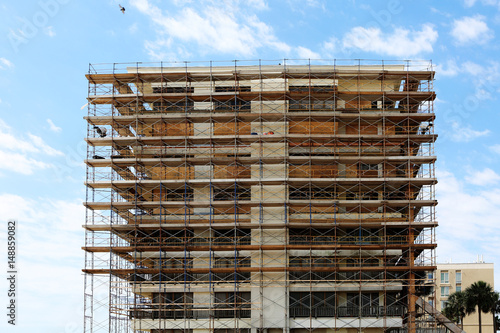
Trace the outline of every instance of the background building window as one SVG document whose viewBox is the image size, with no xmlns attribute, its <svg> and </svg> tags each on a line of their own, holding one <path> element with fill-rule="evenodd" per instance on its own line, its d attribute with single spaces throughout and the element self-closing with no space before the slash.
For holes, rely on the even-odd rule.
<svg viewBox="0 0 500 333">
<path fill-rule="evenodd" d="M 456 271 L 456 282 L 457 284 L 461 284 L 462 282 L 462 275 L 461 271 Z"/>
<path fill-rule="evenodd" d="M 449 273 L 447 271 L 443 272 L 445 271 L 441 272 L 441 283 L 449 283 Z"/>
<path fill-rule="evenodd" d="M 441 296 L 449 296 L 449 287 L 447 286 L 442 286 L 441 289 Z"/>
</svg>

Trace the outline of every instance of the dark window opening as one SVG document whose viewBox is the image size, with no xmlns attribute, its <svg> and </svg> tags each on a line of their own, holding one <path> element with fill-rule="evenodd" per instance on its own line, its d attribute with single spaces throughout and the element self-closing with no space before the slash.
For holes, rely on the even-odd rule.
<svg viewBox="0 0 500 333">
<path fill-rule="evenodd" d="M 184 187 L 173 189 L 166 189 L 167 196 L 167 200 L 170 201 L 192 201 L 194 197 L 194 193 L 193 188 L 189 187 L 190 186 L 186 186 Z"/>
<path fill-rule="evenodd" d="M 214 301 L 215 303 L 214 316 L 217 318 L 250 318 L 251 312 L 251 292 L 216 292 Z"/>
<path fill-rule="evenodd" d="M 226 188 L 213 188 L 213 197 L 215 201 L 222 201 L 243 200 L 251 200 L 251 189 L 239 186 L 233 187 Z"/>
<path fill-rule="evenodd" d="M 310 92 L 308 91 L 319 93 L 332 93 L 336 91 L 336 86 L 332 85 L 314 85 L 308 86 L 310 85 L 295 86 L 291 85 L 290 87 L 289 85 L 289 91 L 292 92 Z"/>
<path fill-rule="evenodd" d="M 129 314 L 130 318 L 146 319 L 174 319 L 193 318 L 193 293 L 178 293 L 170 292 L 168 293 L 153 293 L 151 303 L 147 303 L 142 305 L 138 305 L 137 307 L 130 310 Z"/>
<path fill-rule="evenodd" d="M 140 230 L 136 231 L 134 236 L 131 241 L 131 244 L 146 246 L 157 246 L 161 245 L 170 246 L 184 246 L 192 238 L 193 234 L 193 230 L 184 229 L 179 230 L 167 230 L 141 231 Z"/>
<path fill-rule="evenodd" d="M 249 92 L 251 91 L 251 87 L 249 86 L 216 86 L 215 88 L 215 92 Z"/>
<path fill-rule="evenodd" d="M 251 229 L 215 229 L 213 233 L 214 245 L 249 245 L 251 242 Z"/>
<path fill-rule="evenodd" d="M 165 87 L 153 87 L 153 93 L 194 93 L 194 87 L 176 87 L 169 86 Z"/>
<path fill-rule="evenodd" d="M 163 112 L 163 111 L 168 112 L 168 111 L 177 112 L 191 111 L 194 107 L 194 101 L 190 99 L 182 99 L 184 100 L 174 101 L 169 101 L 153 102 L 153 110 Z"/>
<path fill-rule="evenodd" d="M 248 258 L 236 257 L 237 258 L 231 257 L 218 257 L 214 259 L 214 267 L 217 268 L 233 268 L 246 267 L 250 267 L 250 259 Z"/>
<path fill-rule="evenodd" d="M 335 187 L 331 186 L 332 187 L 325 187 L 321 188 L 317 187 L 312 188 L 306 187 L 299 188 L 290 186 L 289 191 L 289 200 L 304 200 L 329 199 L 327 200 L 337 199 L 336 190 L 335 192 Z"/>
<path fill-rule="evenodd" d="M 295 245 L 326 245 L 335 243 L 335 234 L 333 229 L 327 229 L 323 230 L 319 229 L 300 229 L 290 228 L 289 231 L 289 243 Z"/>
<path fill-rule="evenodd" d="M 322 109 L 330 110 L 334 110 L 335 108 L 335 101 L 331 100 L 315 100 L 304 99 L 300 100 L 289 100 L 289 110 L 301 110 L 305 111 L 310 110 L 324 110 Z"/>
<path fill-rule="evenodd" d="M 290 292 L 289 298 L 290 310 L 290 317 L 335 317 L 336 294 L 333 292 Z"/>
</svg>

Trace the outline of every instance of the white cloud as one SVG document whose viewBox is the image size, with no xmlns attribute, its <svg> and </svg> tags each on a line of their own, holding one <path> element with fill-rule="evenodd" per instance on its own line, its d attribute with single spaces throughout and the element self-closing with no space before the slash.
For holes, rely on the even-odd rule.
<svg viewBox="0 0 500 333">
<path fill-rule="evenodd" d="M 31 321 L 36 323 L 36 331 L 45 332 L 50 325 L 58 331 L 62 331 L 66 328 L 80 325 L 81 312 L 82 288 L 83 284 L 81 270 L 83 263 L 84 253 L 81 249 L 83 231 L 81 227 L 85 220 L 85 210 L 80 199 L 70 200 L 56 200 L 45 197 L 39 197 L 35 199 L 27 198 L 8 193 L 0 193 L 0 220 L 5 221 L 12 219 L 17 220 L 17 225 L 19 284 L 18 308 L 19 313 L 30 313 Z M 42 311 L 39 311 L 47 299 L 54 300 L 51 304 L 52 310 L 60 314 L 59 318 L 56 322 Z M 5 244 L 6 233 L 2 232 L 0 236 L 0 244 Z M 6 282 L 3 278 L 0 283 L 0 289 L 5 290 Z M 30 323 L 20 323 L 23 328 Z"/>
<path fill-rule="evenodd" d="M 13 132 L 11 128 L 0 118 L 0 169 L 11 171 L 27 175 L 33 174 L 37 169 L 45 169 L 53 167 L 52 164 L 45 162 L 40 159 L 40 155 L 45 156 L 65 156 L 62 152 L 55 149 L 46 144 L 41 137 L 28 133 L 26 138 Z M 33 155 L 39 155 L 36 159 Z"/>
<path fill-rule="evenodd" d="M 451 33 L 458 45 L 473 44 L 483 44 L 492 39 L 494 35 L 492 30 L 488 27 L 485 21 L 487 19 L 483 16 L 479 15 L 476 15 L 472 17 L 464 17 L 460 19 L 454 20 L 452 29 Z"/>
<path fill-rule="evenodd" d="M 4 69 L 11 68 L 14 66 L 12 62 L 5 58 L 1 57 L 0 58 L 0 70 Z"/>
<path fill-rule="evenodd" d="M 436 74 L 451 77 L 455 76 L 462 73 L 472 76 L 475 84 L 471 85 L 475 88 L 476 94 L 475 92 L 476 97 L 483 99 L 484 98 L 491 98 L 491 93 L 495 91 L 492 87 L 492 83 L 496 83 L 500 78 L 500 63 L 495 61 L 490 61 L 481 65 L 471 61 L 466 61 L 459 64 L 454 59 L 450 59 L 443 63 L 435 65 Z M 489 95 L 487 97 L 483 94 Z"/>
<path fill-rule="evenodd" d="M 492 185 L 497 184 L 500 180 L 500 175 L 496 173 L 496 172 L 489 168 L 486 168 L 481 171 L 477 170 L 475 170 L 469 173 L 469 174 L 470 175 L 465 178 L 470 184 L 481 186 Z"/>
<path fill-rule="evenodd" d="M 300 59 L 321 59 L 321 56 L 317 53 L 307 48 L 300 46 L 297 49 L 297 53 Z"/>
<path fill-rule="evenodd" d="M 434 7 L 432 7 L 430 8 L 432 12 L 446 17 L 450 17 L 453 16 L 449 13 L 444 11 L 442 11 Z"/>
<path fill-rule="evenodd" d="M 439 261 L 444 261 L 452 258 L 454 262 L 466 262 L 474 260 L 477 254 L 484 254 L 487 261 L 496 261 L 495 266 L 500 265 L 500 258 L 498 254 L 500 250 L 500 225 L 497 220 L 500 215 L 500 188 L 493 186 L 480 190 L 469 188 L 465 182 L 459 179 L 452 172 L 438 170 L 437 175 L 439 182 L 436 187 L 437 198 L 439 203 L 436 210 L 439 223 L 437 230 L 437 239 L 438 245 L 437 252 Z M 500 283 L 500 276 L 497 276 L 496 284 Z"/>
<path fill-rule="evenodd" d="M 485 70 L 485 68 L 481 65 L 478 64 L 471 61 L 467 61 L 462 64 L 462 66 L 463 70 L 470 75 L 475 76 L 481 76 L 484 74 Z"/>
<path fill-rule="evenodd" d="M 3 220 L 15 218 L 21 222 L 26 224 L 34 228 L 39 228 L 40 233 L 53 227 L 60 231 L 82 231 L 81 227 L 84 223 L 85 213 L 85 209 L 82 203 L 84 199 L 76 199 L 71 201 L 65 200 L 59 200 L 45 197 L 34 199 L 27 198 L 17 195 L 6 193 L 0 193 L 0 215 Z M 50 234 L 44 237 L 52 237 Z M 43 220 L 45 224 L 41 223 Z"/>
<path fill-rule="evenodd" d="M 51 131 L 56 132 L 61 132 L 62 130 L 63 129 L 55 125 L 51 119 L 47 119 L 47 123 L 49 124 L 50 128 Z"/>
<path fill-rule="evenodd" d="M 144 45 L 148 53 L 152 59 L 161 61 L 164 60 L 173 60 L 186 59 L 190 58 L 191 54 L 184 46 L 183 44 L 173 43 L 173 38 L 166 38 L 155 41 L 145 41 Z"/>
<path fill-rule="evenodd" d="M 436 65 L 435 70 L 437 75 L 441 75 L 447 77 L 451 77 L 456 76 L 460 72 L 460 68 L 457 64 L 455 60 L 451 59 L 452 60 L 447 60 L 445 64 L 440 64 Z"/>
<path fill-rule="evenodd" d="M 55 149 L 46 144 L 41 137 L 36 136 L 28 133 L 28 135 L 35 147 L 41 151 L 43 153 L 50 156 L 65 156 L 62 152 Z"/>
<path fill-rule="evenodd" d="M 500 5 L 500 1 L 496 0 L 481 0 L 481 3 L 484 5 L 494 6 L 498 6 Z M 477 3 L 477 0 L 464 0 L 464 3 L 465 7 L 469 7 L 469 8 L 473 6 Z"/>
<path fill-rule="evenodd" d="M 433 51 L 433 45 L 436 41 L 438 37 L 438 32 L 429 24 L 425 24 L 420 31 L 412 31 L 402 28 L 397 28 L 391 33 L 385 33 L 379 28 L 374 28 L 356 27 L 350 30 L 342 39 L 342 45 L 345 50 L 356 50 L 364 52 L 372 52 L 383 55 L 395 56 L 399 57 L 414 56 L 424 53 L 428 53 Z"/>
<path fill-rule="evenodd" d="M 286 54 L 292 49 L 285 43 L 280 41 L 275 35 L 272 27 L 259 20 L 257 16 L 247 11 L 241 11 L 237 4 L 232 4 L 228 2 L 212 3 L 199 10 L 189 7 L 181 8 L 177 13 L 165 12 L 153 5 L 147 0 L 132 0 L 131 5 L 150 18 L 157 27 L 157 40 L 153 42 L 149 41 L 145 44 L 152 56 L 171 54 L 171 50 L 163 51 L 172 45 L 182 43 L 188 49 L 189 43 L 194 43 L 205 53 L 211 52 L 244 56 L 256 55 L 258 50 L 262 48 L 270 48 Z M 159 46 L 152 47 L 153 43 Z"/>
<path fill-rule="evenodd" d="M 474 130 L 469 126 L 462 126 L 457 122 L 452 122 L 451 127 L 451 131 L 447 134 L 452 141 L 459 142 L 469 142 L 477 138 L 489 135 L 491 133 L 488 129 L 481 131 Z"/>
<path fill-rule="evenodd" d="M 323 2 L 318 0 L 305 0 L 307 1 L 301 0 L 287 0 L 287 2 L 290 7 L 293 11 L 299 12 L 303 12 L 306 6 L 308 7 L 322 9 L 322 10 L 326 10 Z"/>
<path fill-rule="evenodd" d="M 263 10 L 268 9 L 268 6 L 265 0 L 247 0 L 247 4 L 259 10 Z"/>
<path fill-rule="evenodd" d="M 488 64 L 482 65 L 475 63 L 471 61 L 465 61 L 461 66 L 464 72 L 472 76 L 481 77 L 485 77 L 485 79 L 489 81 L 497 79 L 500 77 L 500 63 L 491 60 Z"/>
<path fill-rule="evenodd" d="M 329 59 L 335 58 L 337 53 L 340 51 L 342 51 L 340 45 L 339 47 L 340 42 L 337 38 L 332 36 L 327 41 L 323 42 L 322 47 L 322 51 L 326 58 L 331 58 Z"/>
<path fill-rule="evenodd" d="M 477 0 L 464 0 L 464 3 L 465 7 L 471 7 L 475 5 L 473 4 L 475 4 Z"/>
<path fill-rule="evenodd" d="M 500 63 L 493 61 L 491 61 L 483 66 L 473 62 L 467 60 L 462 66 L 463 70 L 474 78 L 473 83 L 475 93 L 474 95 L 478 101 L 482 101 L 495 98 L 498 95 L 497 88 L 500 78 Z"/>
<path fill-rule="evenodd" d="M 306 2 L 305 2 L 308 6 L 313 7 L 319 8 L 324 6 L 317 0 L 306 0 Z"/>
<path fill-rule="evenodd" d="M 27 175 L 33 174 L 36 170 L 45 169 L 52 167 L 52 165 L 33 158 L 27 156 L 23 154 L 1 150 L 0 151 L 0 169 L 11 171 L 22 174 Z"/>
<path fill-rule="evenodd" d="M 24 153 L 31 152 L 38 152 L 38 149 L 31 143 L 16 136 L 12 133 L 10 128 L 4 121 L 0 119 L 0 149 L 6 149 L 20 152 Z"/>
<path fill-rule="evenodd" d="M 177 5 L 175 6 L 180 6 L 189 4 L 193 3 L 193 0 L 172 0 L 173 4 Z"/>
<path fill-rule="evenodd" d="M 489 149 L 493 152 L 499 154 L 500 154 L 500 144 L 495 144 L 497 145 L 490 146 Z"/>
<path fill-rule="evenodd" d="M 152 6 L 149 2 L 149 0 L 131 0 L 131 5 L 135 7 L 140 11 L 144 13 L 151 14 L 149 15 L 157 17 L 161 16 L 161 11 L 158 7 Z M 179 1 L 176 0 L 175 2 L 178 6 Z"/>
</svg>

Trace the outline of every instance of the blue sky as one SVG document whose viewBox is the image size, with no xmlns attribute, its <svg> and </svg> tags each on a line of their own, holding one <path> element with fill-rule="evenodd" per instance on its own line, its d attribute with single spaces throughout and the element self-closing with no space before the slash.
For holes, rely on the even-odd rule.
<svg viewBox="0 0 500 333">
<path fill-rule="evenodd" d="M 255 59 L 277 60 L 284 59 L 431 59 L 437 73 L 434 85 L 438 98 L 435 104 L 437 141 L 436 145 L 438 185 L 438 262 L 473 262 L 481 253 L 486 261 L 500 267 L 500 134 L 498 109 L 500 85 L 500 0 L 417 1 L 237 0 L 230 1 L 202 0 L 120 0 L 127 13 L 121 14 L 116 0 L 29 0 L 25 1 L 0 1 L 0 221 L 17 218 L 19 239 L 19 311 L 17 332 L 27 332 L 36 326 L 38 332 L 80 332 L 82 324 L 83 282 L 81 271 L 83 264 L 83 230 L 85 189 L 83 185 L 86 125 L 84 121 L 87 86 L 85 76 L 89 63 Z M 6 281 L 1 279 L 0 304 L 7 304 Z M 6 225 L 2 223 L 0 248 L 5 249 Z M 4 317 L 0 324 L 2 331 L 8 328 Z M 497 271 L 496 289 L 500 290 L 500 275 Z"/>
</svg>

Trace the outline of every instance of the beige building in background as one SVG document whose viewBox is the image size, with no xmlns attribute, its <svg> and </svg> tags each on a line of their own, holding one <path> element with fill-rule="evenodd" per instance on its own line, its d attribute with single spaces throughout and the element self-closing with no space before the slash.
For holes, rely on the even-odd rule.
<svg viewBox="0 0 500 333">
<path fill-rule="evenodd" d="M 483 261 L 474 263 L 450 263 L 438 264 L 435 278 L 436 280 L 436 307 L 440 312 L 444 307 L 449 295 L 457 291 L 463 291 L 474 282 L 482 280 L 494 287 L 494 263 L 484 263 Z M 478 316 L 477 312 L 464 318 L 464 324 L 463 328 L 466 333 L 474 333 L 479 332 L 478 321 Z M 482 333 L 493 333 L 493 315 L 482 313 Z"/>
</svg>

